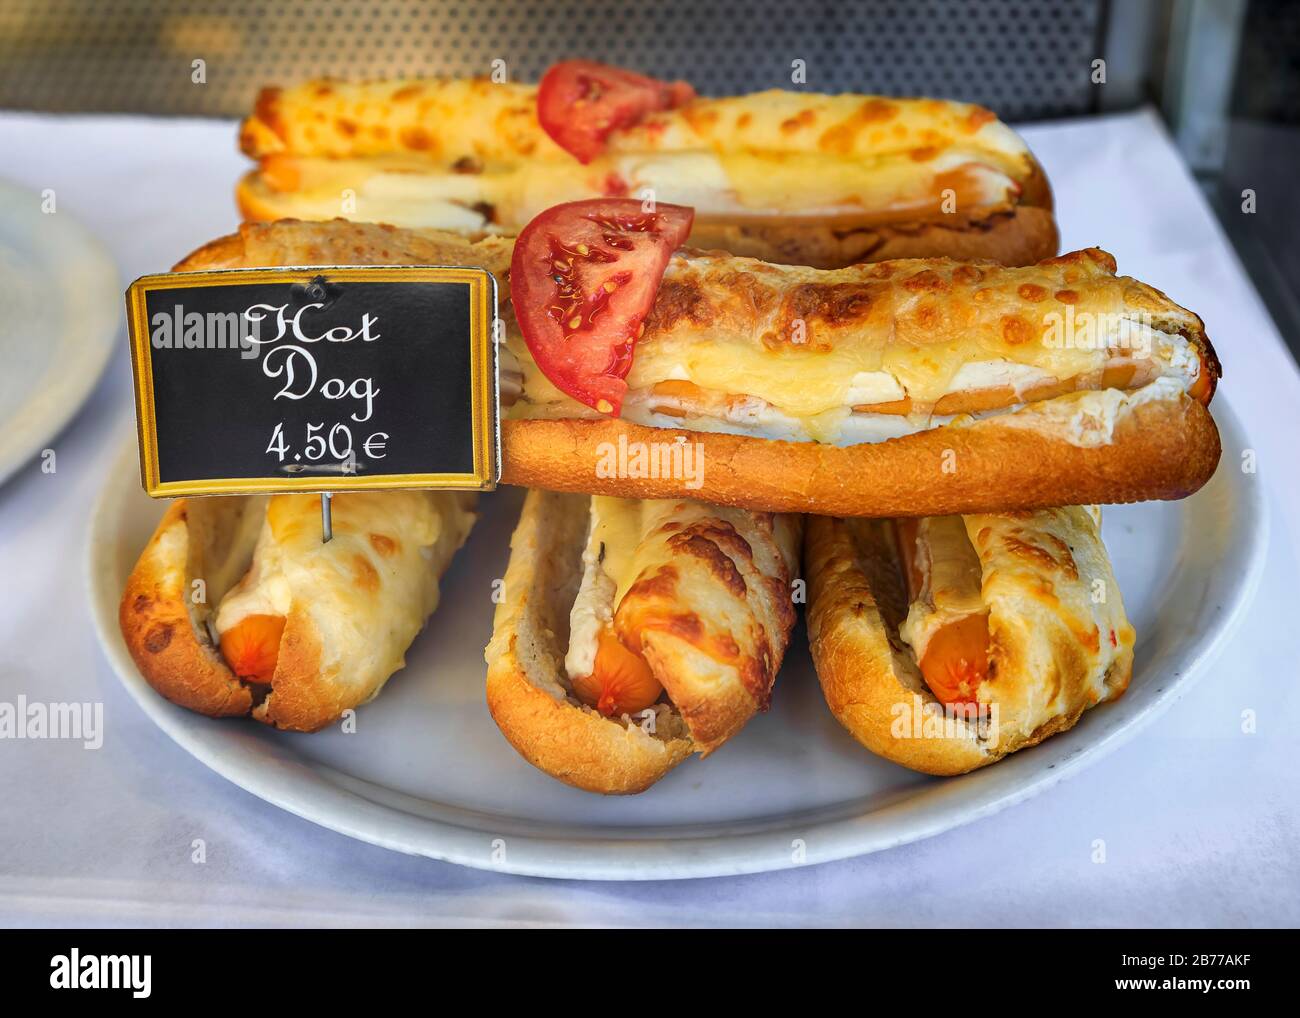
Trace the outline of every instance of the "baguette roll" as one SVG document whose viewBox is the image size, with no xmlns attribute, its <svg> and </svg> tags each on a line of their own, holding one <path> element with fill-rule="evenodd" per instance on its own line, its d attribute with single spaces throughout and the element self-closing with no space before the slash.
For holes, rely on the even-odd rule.
<svg viewBox="0 0 1300 1018">
<path fill-rule="evenodd" d="M 129 577 L 119 610 L 122 633 L 138 668 L 155 689 L 174 703 L 211 716 L 251 716 L 277 728 L 314 732 L 377 695 L 390 676 L 404 665 L 406 650 L 438 603 L 440 577 L 473 525 L 473 496 L 465 493 L 401 492 L 342 492 L 332 498 L 333 541 L 321 542 L 319 500 L 315 495 L 181 499 L 171 505 Z"/>
<path fill-rule="evenodd" d="M 755 712 L 766 709 L 795 617 L 789 587 L 797 570 L 800 518 L 714 507 L 687 501 L 646 502 L 530 490 L 512 541 L 503 599 L 496 609 L 493 637 L 486 650 L 488 707 L 505 737 L 526 760 L 555 778 L 588 791 L 619 795 L 643 791 L 692 753 L 709 754 L 739 730 Z"/>
<path fill-rule="evenodd" d="M 1208 408 L 1222 370 L 1199 318 L 1144 282 L 1119 275 L 1109 253 L 1089 248 L 1020 268 L 937 259 L 895 261 L 824 271 L 686 249 L 672 256 L 636 347 L 620 418 L 600 414 L 560 392 L 543 374 L 522 339 L 509 298 L 510 240 L 338 222 L 249 224 L 187 257 L 177 268 L 310 264 L 409 264 L 411 259 L 482 265 L 498 274 L 507 329 L 501 357 L 503 483 L 645 499 L 688 497 L 751 509 L 847 516 L 935 515 L 1186 497 L 1212 476 L 1221 452 L 1218 433 Z M 688 447 L 701 469 L 689 488 L 676 471 L 653 468 L 657 455 Z"/>
<path fill-rule="evenodd" d="M 1099 533 L 1099 514 L 1092 508 L 1073 507 L 1012 514 L 976 514 L 911 521 L 808 517 L 804 563 L 809 584 L 808 627 L 810 648 L 826 700 L 835 718 L 869 750 L 903 766 L 935 775 L 959 774 L 981 767 L 1075 725 L 1084 710 L 1122 695 L 1131 677 L 1135 637 Z M 917 542 L 917 556 L 905 562 L 907 542 Z"/>
<path fill-rule="evenodd" d="M 237 186 L 238 204 L 246 220 L 331 219 L 341 214 L 345 192 L 354 201 L 356 218 L 405 226 L 516 234 L 541 210 L 573 199 L 654 194 L 657 200 L 695 206 L 698 226 L 691 243 L 790 264 L 837 267 L 865 260 L 946 255 L 1028 265 L 1057 252 L 1051 196 L 1043 171 L 1020 138 L 986 109 L 952 101 L 774 91 L 720 99 L 697 98 L 610 134 L 605 152 L 585 165 L 559 147 L 539 124 L 537 86 L 481 80 L 416 80 L 380 82 L 311 81 L 289 89 L 264 89 L 240 131 L 241 149 L 259 164 Z"/>
</svg>

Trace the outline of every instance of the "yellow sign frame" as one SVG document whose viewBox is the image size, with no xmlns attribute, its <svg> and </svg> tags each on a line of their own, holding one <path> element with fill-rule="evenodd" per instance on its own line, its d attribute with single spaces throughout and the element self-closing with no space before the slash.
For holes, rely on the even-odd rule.
<svg viewBox="0 0 1300 1018">
<path fill-rule="evenodd" d="M 282 268 L 231 269 L 146 275 L 133 282 L 126 292 L 142 486 L 154 498 L 199 495 L 249 494 L 267 492 L 312 492 L 417 488 L 464 490 L 492 490 L 500 470 L 499 429 L 493 324 L 496 314 L 496 281 L 487 269 L 472 267 L 429 266 L 298 266 Z M 151 292 L 207 286 L 235 286 L 266 283 L 308 283 L 322 275 L 330 282 L 423 282 L 468 284 L 470 311 L 472 441 L 474 470 L 470 473 L 446 473 L 287 478 L 228 478 L 164 481 L 160 477 L 151 342 L 146 299 Z"/>
</svg>

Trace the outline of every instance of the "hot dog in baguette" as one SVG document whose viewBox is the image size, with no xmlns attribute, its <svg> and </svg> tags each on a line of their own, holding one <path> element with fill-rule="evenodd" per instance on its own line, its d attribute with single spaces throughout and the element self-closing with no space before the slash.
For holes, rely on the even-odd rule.
<svg viewBox="0 0 1300 1018">
<path fill-rule="evenodd" d="M 530 490 L 511 544 L 512 554 L 486 655 L 488 707 L 504 735 L 529 762 L 554 777 L 585 790 L 619 795 L 643 791 L 692 753 L 709 754 L 739 730 L 756 711 L 766 710 L 794 619 L 790 586 L 797 570 L 800 518 L 672 500 L 656 502 L 557 494 Z"/>
<path fill-rule="evenodd" d="M 1202 485 L 1217 464 L 1220 441 L 1207 409 L 1220 369 L 1199 318 L 1138 280 L 1117 276 L 1112 256 L 1093 248 L 1021 268 L 938 259 L 888 262 L 831 270 L 775 265 L 713 253 L 673 250 L 690 229 L 691 209 L 611 200 L 574 203 L 549 210 L 522 231 L 511 257 L 512 306 L 526 350 L 514 344 L 521 384 L 505 429 L 505 478 L 515 483 L 650 497 L 683 493 L 676 473 L 601 469 L 615 448 L 693 443 L 702 465 L 696 497 L 727 504 L 850 515 L 918 515 L 1184 496 Z"/>
<path fill-rule="evenodd" d="M 924 515 L 1184 497 L 1213 475 L 1221 447 L 1208 409 L 1221 369 L 1199 318 L 1142 281 L 1117 275 L 1114 259 L 1094 248 L 1019 268 L 932 258 L 819 270 L 674 248 L 689 229 L 689 210 L 611 201 L 564 206 L 539 217 L 515 244 L 495 236 L 475 242 L 444 233 L 341 222 L 251 225 L 198 251 L 177 268 L 299 264 L 388 264 L 418 261 L 483 265 L 499 273 L 508 329 L 502 369 L 503 482 L 643 498 L 689 497 L 750 508 L 863 516 Z M 677 471 L 638 469 L 684 444 L 701 467 L 687 482 Z"/>
<path fill-rule="evenodd" d="M 583 60 L 552 67 L 539 86 L 481 80 L 429 80 L 351 83 L 322 81 L 263 91 L 240 133 L 241 147 L 260 164 L 237 187 L 243 216 L 254 220 L 354 218 L 406 226 L 515 234 L 546 207 L 581 198 L 630 196 L 693 205 L 698 212 L 691 244 L 786 263 L 832 267 L 891 258 L 948 256 L 1028 265 L 1057 252 L 1049 189 L 1041 168 L 1018 136 L 981 107 L 947 101 L 776 91 L 723 99 L 698 98 L 685 83 L 668 84 Z"/>
<path fill-rule="evenodd" d="M 1075 507 L 1027 513 L 933 517 L 916 520 L 873 520 L 808 517 L 804 560 L 809 584 L 808 626 L 810 646 L 827 702 L 836 718 L 869 750 L 912 769 L 944 775 L 970 771 L 1073 726 L 1085 709 L 1123 694 L 1132 672 L 1134 638 L 1099 532 L 1099 515 L 1094 509 Z"/>
<path fill-rule="evenodd" d="M 404 653 L 438 603 L 440 578 L 473 524 L 472 494 L 403 491 L 337 494 L 333 500 L 333 541 L 321 542 L 319 500 L 311 495 L 182 499 L 172 503 L 129 578 L 120 606 L 120 624 L 126 643 L 142 674 L 161 694 L 179 705 L 212 716 L 249 716 L 280 728 L 312 732 L 377 695 L 390 676 L 404 665 Z"/>
</svg>

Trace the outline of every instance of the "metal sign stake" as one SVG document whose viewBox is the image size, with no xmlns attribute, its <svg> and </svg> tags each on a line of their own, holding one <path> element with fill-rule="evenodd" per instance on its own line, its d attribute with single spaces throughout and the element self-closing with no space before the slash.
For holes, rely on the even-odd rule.
<svg viewBox="0 0 1300 1018">
<path fill-rule="evenodd" d="M 327 543 L 331 541 L 333 536 L 332 529 L 331 502 L 332 494 L 325 492 L 321 494 L 322 541 L 322 543 Z"/>
</svg>

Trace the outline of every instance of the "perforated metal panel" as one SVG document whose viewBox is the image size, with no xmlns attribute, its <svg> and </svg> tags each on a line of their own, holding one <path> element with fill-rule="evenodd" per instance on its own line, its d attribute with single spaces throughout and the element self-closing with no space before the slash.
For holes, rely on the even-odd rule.
<svg viewBox="0 0 1300 1018">
<path fill-rule="evenodd" d="M 502 60 L 511 79 L 534 80 L 555 59 L 582 56 L 623 64 L 657 76 L 688 79 L 705 94 L 731 94 L 773 87 L 791 87 L 793 61 L 804 61 L 808 90 L 938 95 L 978 101 L 1013 119 L 1089 112 L 1099 103 L 1089 66 L 1100 54 L 1108 4 L 1101 0 L 994 0 L 839 3 L 766 0 L 714 3 L 674 1 L 623 4 L 517 0 L 334 2 L 196 2 L 192 0 L 0 0 L 0 105 L 47 109 L 125 110 L 232 115 L 246 112 L 259 86 L 319 76 L 356 77 L 488 74 L 494 60 Z M 204 60 L 205 82 L 193 83 L 192 61 Z"/>
<path fill-rule="evenodd" d="M 1268 120 L 1294 125 L 1300 124 L 1300 4 L 1293 0 L 1255 0 L 1249 6 L 1244 27 L 1233 110 L 1234 115 L 1245 119 Z"/>
</svg>

